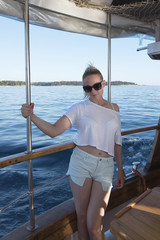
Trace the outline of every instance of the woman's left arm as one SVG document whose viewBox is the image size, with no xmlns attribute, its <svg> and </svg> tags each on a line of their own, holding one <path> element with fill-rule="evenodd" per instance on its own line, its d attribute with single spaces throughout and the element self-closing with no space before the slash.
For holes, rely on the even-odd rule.
<svg viewBox="0 0 160 240">
<path fill-rule="evenodd" d="M 124 186 L 124 176 L 123 169 L 122 154 L 122 146 L 118 144 L 115 144 L 115 156 L 118 168 L 117 178 L 117 182 L 116 187 L 120 189 Z"/>
</svg>

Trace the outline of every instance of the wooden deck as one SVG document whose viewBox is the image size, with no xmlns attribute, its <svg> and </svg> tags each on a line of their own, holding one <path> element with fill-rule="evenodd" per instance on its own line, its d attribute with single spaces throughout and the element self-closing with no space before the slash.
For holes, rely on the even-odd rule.
<svg viewBox="0 0 160 240">
<path fill-rule="evenodd" d="M 116 214 L 114 219 L 111 223 L 110 228 L 112 233 L 116 236 L 118 240 L 129 240 L 127 239 L 134 240 L 160 240 L 160 187 L 155 187 L 157 188 L 149 189 L 146 191 L 136 199 Z"/>
</svg>

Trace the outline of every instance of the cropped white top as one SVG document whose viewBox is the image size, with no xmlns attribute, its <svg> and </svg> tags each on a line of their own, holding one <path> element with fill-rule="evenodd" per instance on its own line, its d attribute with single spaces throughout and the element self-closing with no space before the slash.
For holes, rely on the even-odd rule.
<svg viewBox="0 0 160 240">
<path fill-rule="evenodd" d="M 114 156 L 114 149 L 115 143 L 121 145 L 122 145 L 121 130 L 120 113 L 115 111 L 96 104 L 90 101 L 90 100 L 86 100 L 75 104 L 67 111 L 65 115 L 68 117 L 70 121 L 72 126 L 76 126 L 78 131 L 77 137 L 74 141 L 75 144 L 81 146 L 85 146 L 89 145 L 95 147 L 100 150 L 107 152 L 108 152 L 109 155 Z"/>
</svg>

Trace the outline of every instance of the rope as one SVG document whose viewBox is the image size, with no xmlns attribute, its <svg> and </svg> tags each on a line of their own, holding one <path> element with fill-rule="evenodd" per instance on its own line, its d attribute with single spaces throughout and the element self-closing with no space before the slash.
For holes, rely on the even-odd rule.
<svg viewBox="0 0 160 240">
<path fill-rule="evenodd" d="M 34 189 L 33 192 L 28 192 L 22 195 L 18 198 L 13 201 L 7 205 L 6 205 L 2 208 L 0 209 L 0 213 L 1 212 L 8 208 L 12 205 L 17 202 L 21 199 L 27 196 L 27 195 L 31 195 L 35 192 L 44 188 L 55 183 L 64 179 L 68 177 L 66 176 L 64 176 L 60 178 L 48 183 Z M 144 178 L 137 170 L 133 169 L 131 170 L 141 177 L 143 181 L 144 189 L 146 188 L 145 180 Z M 147 151 L 152 149 L 150 147 L 149 149 L 139 150 L 141 151 L 133 152 L 128 154 L 124 154 L 124 156 L 128 156 L 136 154 L 140 152 L 142 152 Z"/>
<path fill-rule="evenodd" d="M 84 7 L 89 8 L 96 9 L 108 12 L 112 14 L 114 14 L 122 16 L 127 17 L 138 20 L 140 19 L 141 20 L 148 22 L 155 20 L 159 16 L 160 8 L 160 1 L 158 0 L 139 1 L 134 3 L 119 5 L 107 5 L 100 2 L 98 5 L 98 1 L 96 5 L 95 3 L 88 0 L 70 0 L 70 1 L 75 3 L 78 7 Z"/>
<path fill-rule="evenodd" d="M 6 205 L 2 208 L 0 209 L 0 213 L 1 212 L 8 208 L 12 205 L 17 202 L 21 199 L 27 196 L 27 195 L 31 195 L 35 192 L 43 188 L 45 188 L 45 187 L 55 183 L 63 179 L 68 177 L 69 176 L 64 176 L 60 178 L 48 183 L 34 189 L 33 192 L 27 192 L 16 199 L 7 205 Z"/>
<path fill-rule="evenodd" d="M 28 192 L 22 195 L 18 198 L 13 201 L 9 204 L 4 206 L 4 207 L 0 209 L 0 213 L 1 212 L 8 208 L 15 203 L 21 199 L 29 194 Z"/>
<path fill-rule="evenodd" d="M 136 154 L 140 152 L 143 152 L 151 150 L 153 148 L 147 148 L 149 149 L 140 150 L 136 152 L 132 152 L 127 154 L 123 154 L 123 156 L 128 156 Z"/>
<path fill-rule="evenodd" d="M 64 176 L 60 178 L 49 183 L 45 184 L 40 187 L 34 189 L 34 192 L 39 190 L 45 187 L 57 182 L 64 179 L 65 178 L 69 177 L 68 176 Z"/>
<path fill-rule="evenodd" d="M 144 177 L 139 171 L 134 169 L 133 167 L 132 170 L 135 174 L 136 174 L 142 179 L 144 191 L 148 190 L 147 189 L 146 185 L 146 181 Z"/>
</svg>

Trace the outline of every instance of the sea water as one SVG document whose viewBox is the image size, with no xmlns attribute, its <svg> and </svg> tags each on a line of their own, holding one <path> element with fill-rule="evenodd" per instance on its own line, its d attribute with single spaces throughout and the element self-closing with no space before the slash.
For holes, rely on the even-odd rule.
<svg viewBox="0 0 160 240">
<path fill-rule="evenodd" d="M 68 178 L 63 178 L 66 173 L 72 149 L 70 149 L 33 160 L 32 162 L 33 168 L 34 189 L 40 188 L 34 192 L 34 203 L 36 216 L 56 205 L 72 197 Z M 160 86 L 137 86 L 113 86 L 111 92 L 112 103 L 118 103 L 120 110 L 122 130 L 134 129 L 158 124 L 160 112 L 159 98 L 160 100 Z M 0 238 L 22 224 L 29 220 L 28 179 L 28 162 L 18 164 L 1 169 L 0 170 L 0 209 L 2 209 L 16 199 L 20 199 L 0 213 Z M 26 102 L 26 92 L 25 87 L 20 87 L 0 87 L 0 157 L 5 157 L 12 154 L 25 152 L 27 148 L 26 127 L 26 120 L 22 117 L 20 112 L 21 104 Z M 71 105 L 84 99 L 84 95 L 81 86 L 43 86 L 35 87 L 31 87 L 31 96 L 32 100 L 35 104 L 34 110 L 37 115 L 45 120 L 53 123 L 66 112 Z M 140 133 L 129 135 L 123 137 L 123 158 L 125 173 L 131 172 L 133 161 L 141 161 L 141 167 L 144 167 L 148 158 L 153 141 L 155 130 L 150 132 Z M 32 146 L 33 150 L 37 148 L 74 140 L 76 133 L 76 128 L 69 129 L 60 136 L 52 139 L 44 134 L 32 124 Z M 107 100 L 107 87 L 104 92 L 104 96 Z M 45 187 L 41 188 L 43 185 L 51 183 Z M 115 164 L 115 178 L 117 169 Z M 63 179 L 59 181 L 56 179 Z"/>
</svg>

